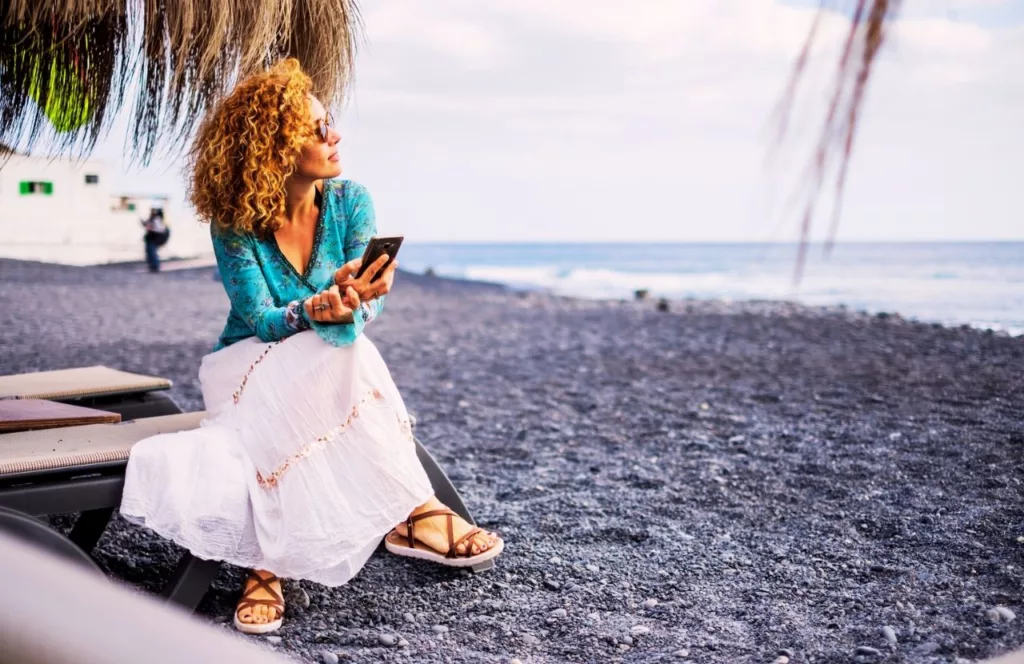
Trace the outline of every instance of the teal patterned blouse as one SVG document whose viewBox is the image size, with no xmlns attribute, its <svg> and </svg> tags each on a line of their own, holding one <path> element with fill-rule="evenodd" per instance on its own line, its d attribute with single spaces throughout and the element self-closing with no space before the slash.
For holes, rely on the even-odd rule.
<svg viewBox="0 0 1024 664">
<path fill-rule="evenodd" d="M 218 350 L 238 341 L 254 336 L 265 342 L 276 341 L 311 328 L 328 343 L 338 346 L 351 344 L 362 332 L 365 325 L 379 313 L 383 305 L 383 297 L 365 304 L 354 313 L 352 324 L 329 324 L 308 320 L 302 305 L 304 300 L 332 286 L 334 272 L 348 261 L 361 257 L 367 244 L 376 231 L 375 215 L 370 195 L 362 185 L 346 180 L 326 180 L 319 201 L 319 213 L 312 251 L 305 273 L 300 274 L 281 252 L 273 236 L 263 239 L 253 234 L 239 234 L 212 227 L 213 246 L 221 278 L 231 303 L 231 309 L 224 329 L 214 350 Z"/>
</svg>

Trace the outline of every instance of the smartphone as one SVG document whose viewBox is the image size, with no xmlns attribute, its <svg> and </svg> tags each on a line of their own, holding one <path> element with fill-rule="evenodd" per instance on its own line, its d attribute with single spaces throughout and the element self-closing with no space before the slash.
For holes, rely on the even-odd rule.
<svg viewBox="0 0 1024 664">
<path fill-rule="evenodd" d="M 363 254 L 361 266 L 355 276 L 356 279 L 360 278 L 368 267 L 372 264 L 381 256 L 386 254 L 388 257 L 388 261 L 377 273 L 371 281 L 373 282 L 380 278 L 384 271 L 395 259 L 404 238 L 403 236 L 394 236 L 390 237 L 373 237 L 368 244 Z"/>
</svg>

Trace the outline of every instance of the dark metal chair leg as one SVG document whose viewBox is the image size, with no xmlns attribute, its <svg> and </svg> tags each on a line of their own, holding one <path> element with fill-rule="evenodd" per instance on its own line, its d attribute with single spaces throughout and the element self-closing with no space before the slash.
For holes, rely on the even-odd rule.
<svg viewBox="0 0 1024 664">
<path fill-rule="evenodd" d="M 85 552 L 91 552 L 95 547 L 110 521 L 115 508 L 104 508 L 82 512 L 76 521 L 68 537 Z"/>
<path fill-rule="evenodd" d="M 437 498 L 471 524 L 476 525 L 473 519 L 453 484 L 432 456 L 416 438 L 416 449 L 417 455 L 431 483 Z"/>
<path fill-rule="evenodd" d="M 476 525 L 476 523 L 455 487 L 436 461 L 421 443 L 416 439 L 416 449 L 418 457 L 431 483 L 437 498 L 471 524 Z M 475 573 L 486 571 L 494 567 L 494 561 L 490 560 L 469 568 Z"/>
<path fill-rule="evenodd" d="M 162 593 L 169 603 L 177 605 L 191 612 L 197 608 L 219 571 L 222 562 L 199 559 L 186 552 L 182 557 L 171 579 L 165 587 Z"/>
<path fill-rule="evenodd" d="M 472 566 L 469 568 L 472 572 L 477 573 L 483 572 L 494 568 L 495 564 L 494 559 L 492 559 L 476 565 Z"/>
</svg>

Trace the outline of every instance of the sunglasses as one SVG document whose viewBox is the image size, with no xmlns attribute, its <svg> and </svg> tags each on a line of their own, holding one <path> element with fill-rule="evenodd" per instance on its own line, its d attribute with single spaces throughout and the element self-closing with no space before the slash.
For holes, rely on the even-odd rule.
<svg viewBox="0 0 1024 664">
<path fill-rule="evenodd" d="M 334 127 L 334 120 L 333 115 L 329 112 L 327 112 L 324 118 L 317 120 L 317 132 L 321 141 L 326 143 L 328 140 L 330 128 Z"/>
</svg>

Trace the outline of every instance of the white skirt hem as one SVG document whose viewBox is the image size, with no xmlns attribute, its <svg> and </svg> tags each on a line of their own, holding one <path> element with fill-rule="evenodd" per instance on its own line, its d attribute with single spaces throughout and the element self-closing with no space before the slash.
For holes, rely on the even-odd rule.
<svg viewBox="0 0 1024 664">
<path fill-rule="evenodd" d="M 428 478 L 418 459 L 406 408 L 376 347 L 363 335 L 350 346 L 335 347 L 308 330 L 275 344 L 246 340 L 205 356 L 199 377 L 208 414 L 198 429 L 151 437 L 136 444 L 130 454 L 120 512 L 126 519 L 184 547 L 200 559 L 221 561 L 246 568 L 265 570 L 283 578 L 304 579 L 330 586 L 343 585 L 359 571 L 387 533 L 434 494 Z"/>
<path fill-rule="evenodd" d="M 257 569 L 271 573 L 280 578 L 310 581 L 331 587 L 341 586 L 350 581 L 375 551 L 393 526 L 404 521 L 413 510 L 428 501 L 434 495 L 431 489 L 424 495 L 410 501 L 408 505 L 397 510 L 386 518 L 390 525 L 385 532 L 374 536 L 363 545 L 354 550 L 350 549 L 314 569 L 295 569 L 278 567 L 276 563 L 228 555 L 221 552 L 209 550 L 202 540 L 182 537 L 172 532 L 172 528 L 148 523 L 145 510 L 136 505 L 121 503 L 120 512 L 127 522 L 147 529 L 187 550 L 195 557 L 204 560 L 218 561 L 246 569 Z"/>
</svg>

